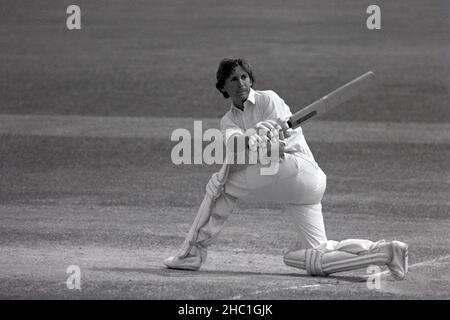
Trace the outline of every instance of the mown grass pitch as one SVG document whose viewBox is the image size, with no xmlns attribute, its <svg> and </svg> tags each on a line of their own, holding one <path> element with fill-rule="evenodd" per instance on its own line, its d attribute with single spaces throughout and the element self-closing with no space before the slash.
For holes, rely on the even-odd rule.
<svg viewBox="0 0 450 320">
<path fill-rule="evenodd" d="M 293 230 L 277 204 L 242 203 L 230 218 L 217 243 L 210 250 L 208 261 L 200 272 L 166 270 L 162 265 L 163 258 L 175 253 L 190 225 L 203 195 L 206 182 L 217 166 L 193 165 L 176 166 L 170 163 L 170 149 L 175 144 L 148 131 L 148 138 L 105 138 L 105 132 L 131 134 L 137 129 L 128 125 L 131 120 L 116 118 L 113 127 L 102 128 L 103 118 L 90 117 L 83 129 L 98 121 L 97 131 L 75 130 L 58 136 L 54 118 L 35 126 L 33 135 L 4 133 L 0 140 L 2 160 L 0 240 L 2 244 L 0 273 L 2 283 L 0 294 L 3 298 L 77 298 L 190 299 L 334 299 L 360 298 L 373 299 L 448 298 L 449 276 L 449 243 L 446 235 L 450 224 L 447 179 L 449 151 L 447 142 L 400 143 L 401 132 L 408 131 L 408 126 L 387 128 L 383 123 L 361 124 L 379 133 L 377 141 L 366 141 L 360 136 L 358 141 L 337 141 L 339 134 L 333 135 L 335 141 L 327 142 L 325 136 L 305 128 L 312 150 L 328 177 L 328 186 L 323 202 L 326 227 L 329 239 L 361 238 L 399 240 L 409 243 L 411 271 L 406 280 L 399 283 L 383 276 L 381 291 L 367 289 L 365 270 L 341 274 L 327 278 L 309 277 L 304 272 L 284 266 L 281 255 L 295 243 Z M 81 269 L 81 291 L 66 289 L 68 265 L 78 265 Z M 342 123 L 320 121 L 316 124 L 338 133 Z M 165 119 L 172 127 L 184 122 L 176 119 Z M 424 139 L 420 132 L 409 134 L 409 139 Z M 69 127 L 74 128 L 81 118 L 76 118 Z M 16 119 L 17 130 L 21 131 L 20 121 Z M 64 123 L 70 123 L 71 117 L 66 117 Z"/>
</svg>

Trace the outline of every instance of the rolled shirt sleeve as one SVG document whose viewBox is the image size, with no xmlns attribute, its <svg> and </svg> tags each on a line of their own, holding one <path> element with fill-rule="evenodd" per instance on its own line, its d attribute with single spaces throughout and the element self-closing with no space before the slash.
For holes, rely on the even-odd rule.
<svg viewBox="0 0 450 320">
<path fill-rule="evenodd" d="M 284 152 L 289 153 L 296 154 L 310 159 L 315 161 L 311 151 L 305 140 L 302 129 L 303 128 L 299 127 L 295 129 L 288 129 L 287 132 L 289 137 L 285 139 L 285 145 Z M 275 120 L 280 119 L 284 121 L 288 120 L 292 114 L 289 107 L 282 98 L 277 95 L 274 91 L 267 91 L 270 98 L 266 106 L 267 106 L 263 111 L 262 118 L 269 120 Z"/>
<path fill-rule="evenodd" d="M 228 141 L 232 136 L 237 135 L 244 135 L 244 130 L 234 123 L 227 114 L 221 119 L 220 124 L 221 131 L 223 136 L 225 145 L 227 145 Z"/>
<path fill-rule="evenodd" d="M 271 90 L 257 91 L 252 90 L 247 101 L 245 103 L 245 109 L 243 112 L 237 109 L 232 105 L 230 110 L 223 116 L 220 122 L 221 129 L 225 144 L 229 146 L 229 139 L 236 135 L 245 135 L 246 131 L 254 127 L 258 122 L 266 120 L 276 120 L 280 119 L 286 121 L 293 115 L 289 107 L 281 97 L 275 92 Z M 287 130 L 288 136 L 284 142 L 284 152 L 294 154 L 301 157 L 305 157 L 315 161 L 303 134 L 302 127 Z M 227 156 L 230 154 L 227 151 Z"/>
</svg>

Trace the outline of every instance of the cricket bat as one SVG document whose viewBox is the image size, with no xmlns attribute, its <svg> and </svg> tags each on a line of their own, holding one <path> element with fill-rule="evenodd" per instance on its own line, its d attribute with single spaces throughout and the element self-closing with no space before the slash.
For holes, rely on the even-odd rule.
<svg viewBox="0 0 450 320">
<path fill-rule="evenodd" d="M 337 106 L 364 92 L 370 85 L 374 83 L 375 76 L 372 71 L 369 71 L 364 74 L 356 78 L 335 90 L 316 101 L 292 115 L 287 122 L 288 127 L 294 129 L 306 122 L 313 119 L 327 112 Z"/>
</svg>

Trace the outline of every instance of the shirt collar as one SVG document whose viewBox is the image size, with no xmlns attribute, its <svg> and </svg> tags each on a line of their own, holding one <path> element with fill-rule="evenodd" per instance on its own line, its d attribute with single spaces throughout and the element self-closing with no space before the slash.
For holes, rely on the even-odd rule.
<svg viewBox="0 0 450 320">
<path fill-rule="evenodd" d="M 249 102 L 253 104 L 254 106 L 255 102 L 255 93 L 253 89 L 251 87 L 249 93 L 247 100 L 245 101 L 248 102 Z"/>
<path fill-rule="evenodd" d="M 255 105 L 255 93 L 253 89 L 251 88 L 250 88 L 248 97 L 246 101 L 244 103 L 244 108 L 246 103 L 252 103 L 250 104 Z M 242 110 L 236 107 L 235 106 L 233 102 L 231 100 L 231 109 L 239 112 L 243 112 Z M 245 108 L 244 109 L 245 111 Z"/>
</svg>

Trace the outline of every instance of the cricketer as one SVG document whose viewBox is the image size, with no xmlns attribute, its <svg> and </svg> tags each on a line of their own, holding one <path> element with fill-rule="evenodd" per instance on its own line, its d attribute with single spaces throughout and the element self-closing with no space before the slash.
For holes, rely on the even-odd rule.
<svg viewBox="0 0 450 320">
<path fill-rule="evenodd" d="M 399 241 L 373 241 L 362 239 L 348 239 L 340 241 L 327 240 L 323 218 L 321 201 L 326 188 L 326 176 L 317 163 L 305 139 L 301 127 L 286 130 L 285 122 L 292 114 L 287 104 L 273 91 L 264 91 L 254 90 L 255 77 L 251 66 L 244 59 L 225 59 L 220 62 L 217 72 L 216 88 L 227 98 L 231 98 L 231 108 L 222 118 L 220 124 L 227 148 L 227 156 L 234 158 L 238 152 L 267 150 L 267 144 L 276 145 L 280 155 L 277 171 L 272 174 L 265 174 L 260 170 L 263 164 L 236 164 L 232 162 L 224 164 L 220 172 L 213 174 L 206 187 L 206 195 L 193 224 L 178 254 L 163 261 L 168 268 L 190 270 L 198 270 L 206 259 L 208 246 L 212 244 L 222 229 L 226 220 L 235 208 L 238 200 L 255 199 L 280 203 L 284 204 L 284 213 L 288 215 L 295 227 L 297 239 L 296 246 L 284 255 L 283 260 L 286 265 L 304 270 L 311 276 L 325 276 L 333 273 L 366 268 L 371 265 L 386 265 L 395 279 L 403 280 L 408 270 L 408 245 Z M 238 141 L 247 150 L 235 150 Z"/>
</svg>

